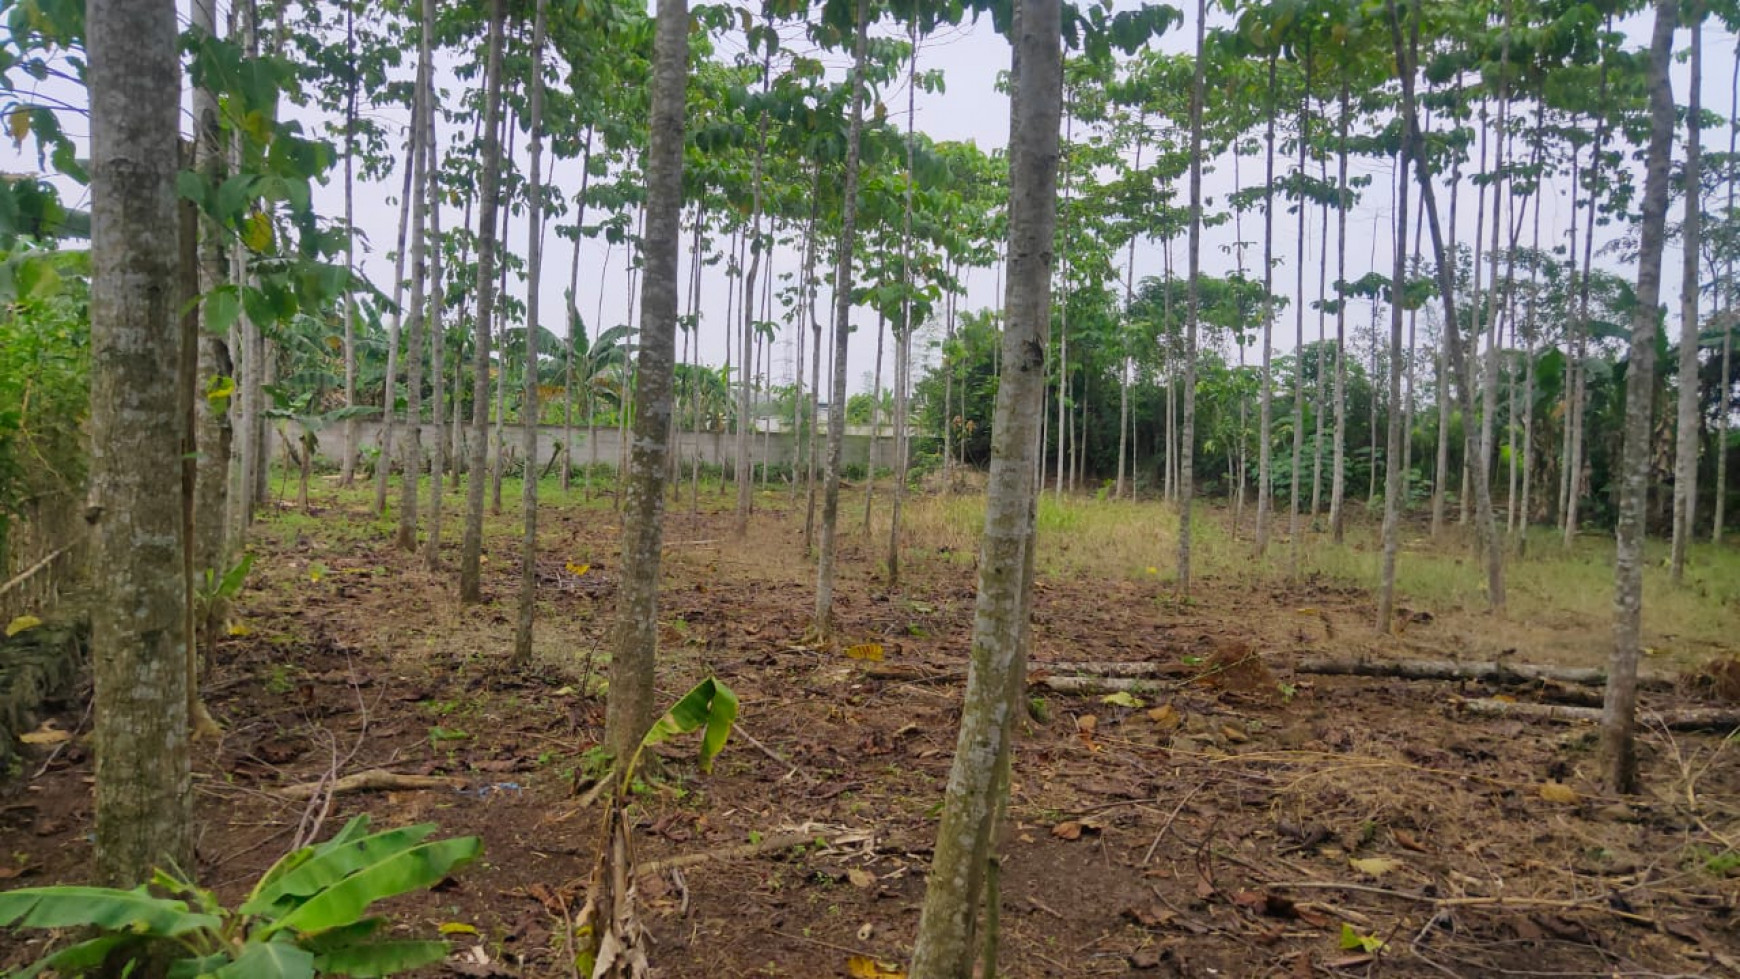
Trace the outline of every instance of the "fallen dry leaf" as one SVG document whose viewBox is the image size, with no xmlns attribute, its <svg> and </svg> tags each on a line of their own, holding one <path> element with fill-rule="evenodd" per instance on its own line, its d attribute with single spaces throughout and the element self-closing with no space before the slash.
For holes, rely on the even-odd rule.
<svg viewBox="0 0 1740 979">
<path fill-rule="evenodd" d="M 876 662 L 882 661 L 884 657 L 884 650 L 882 644 L 872 643 L 865 643 L 847 647 L 844 651 L 845 655 L 851 659 Z"/>
<path fill-rule="evenodd" d="M 1068 841 L 1079 840 L 1085 833 L 1098 833 L 1102 827 L 1100 823 L 1091 819 L 1065 821 L 1054 825 L 1051 831 L 1053 836 Z"/>
<path fill-rule="evenodd" d="M 1230 895 L 1230 900 L 1236 905 L 1252 909 L 1264 908 L 1268 900 L 1263 892 L 1250 890 L 1237 890 Z"/>
<path fill-rule="evenodd" d="M 847 960 L 847 974 L 854 979 L 905 979 L 906 973 L 895 965 L 878 961 L 868 956 L 854 955 Z"/>
<path fill-rule="evenodd" d="M 1404 849 L 1419 853 L 1428 853 L 1427 849 L 1409 832 L 1399 829 L 1392 829 L 1392 835 L 1397 845 Z"/>
<path fill-rule="evenodd" d="M 70 740 L 72 733 L 57 728 L 52 720 L 44 722 L 37 730 L 23 734 L 18 737 L 24 743 L 34 745 L 43 745 L 56 744 Z"/>
<path fill-rule="evenodd" d="M 1400 860 L 1382 857 L 1371 857 L 1369 858 L 1354 858 L 1349 861 L 1352 867 L 1362 873 L 1374 877 L 1378 877 L 1397 869 L 1403 865 Z"/>
<path fill-rule="evenodd" d="M 1170 704 L 1166 704 L 1147 711 L 1147 717 L 1155 724 L 1164 731 L 1170 731 L 1175 729 L 1181 724 L 1182 719 L 1176 708 Z"/>
<path fill-rule="evenodd" d="M 1554 781 L 1541 784 L 1539 794 L 1542 799 L 1549 802 L 1561 804 L 1576 804 L 1581 801 L 1581 797 L 1574 789 L 1559 782 Z"/>
</svg>

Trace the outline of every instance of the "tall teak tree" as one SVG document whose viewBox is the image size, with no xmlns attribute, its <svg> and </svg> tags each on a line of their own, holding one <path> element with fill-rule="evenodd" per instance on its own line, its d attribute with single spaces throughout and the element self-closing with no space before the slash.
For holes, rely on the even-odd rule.
<svg viewBox="0 0 1740 979">
<path fill-rule="evenodd" d="M 93 584 L 100 599 L 92 603 L 96 768 L 95 857 L 100 880 L 131 887 L 144 881 L 155 866 L 191 866 L 185 595 L 180 470 L 185 421 L 180 413 L 178 376 L 180 356 L 177 193 L 180 67 L 175 0 L 90 0 L 87 13 L 92 156 L 91 415 L 90 511 L 94 529 Z"/>
<path fill-rule="evenodd" d="M 462 541 L 460 589 L 462 602 L 482 601 L 481 568 L 485 484 L 489 477 L 488 466 L 490 370 L 490 341 L 495 304 L 498 201 L 501 159 L 498 119 L 501 106 L 501 66 L 506 0 L 493 0 L 490 13 L 482 151 L 483 157 L 479 209 L 471 456 L 468 471 L 466 524 Z"/>
<path fill-rule="evenodd" d="M 623 574 L 619 593 L 604 742 L 616 760 L 628 759 L 652 722 L 664 492 L 669 446 L 678 297 L 678 268 L 688 45 L 687 0 L 659 0 L 655 33 L 650 118 L 650 142 L 645 160 L 646 194 L 639 346 L 632 448 L 626 480 L 622 542 Z"/>
<path fill-rule="evenodd" d="M 1061 10 L 1058 0 L 1020 0 L 1014 22 L 1010 146 L 1009 235 L 1002 373 L 998 389 L 970 665 L 961 723 L 930 871 L 911 972 L 913 979 L 967 979 L 972 973 L 974 922 L 1003 801 L 1019 688 L 1024 679 L 1035 523 L 1039 415 L 1043 409 L 1051 309 L 1051 289 L 1062 96 Z"/>
<path fill-rule="evenodd" d="M 1602 723 L 1603 743 L 1611 788 L 1627 795 L 1638 790 L 1638 778 L 1635 742 L 1637 687 L 1642 601 L 1642 550 L 1652 448 L 1652 417 L 1656 335 L 1661 326 L 1660 285 L 1675 111 L 1670 76 L 1672 39 L 1678 16 L 1678 0 L 1658 0 L 1649 61 L 1648 98 L 1651 126 L 1646 157 L 1639 256 L 1625 393 L 1624 439 L 1619 474 L 1619 506 L 1616 537 L 1615 620 Z"/>
</svg>

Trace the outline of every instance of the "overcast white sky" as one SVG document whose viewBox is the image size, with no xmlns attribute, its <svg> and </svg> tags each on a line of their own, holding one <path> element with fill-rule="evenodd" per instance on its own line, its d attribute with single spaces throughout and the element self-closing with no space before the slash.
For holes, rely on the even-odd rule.
<svg viewBox="0 0 1740 979">
<path fill-rule="evenodd" d="M 995 87 L 996 76 L 1008 66 L 1008 46 L 987 21 L 941 33 L 920 43 L 920 69 L 941 68 L 946 78 L 945 92 L 917 94 L 918 127 L 937 140 L 971 140 L 987 150 L 1007 144 L 1007 100 Z M 1349 220 L 1349 278 L 1390 266 L 1389 221 L 1391 172 L 1387 161 L 1357 160 L 1356 171 L 1372 175 L 1373 182 Z M 601 307 L 605 326 L 626 321 L 627 285 L 622 247 L 607 252 L 602 240 L 582 244 L 579 306 L 593 331 Z M 389 253 L 396 231 L 399 176 L 385 184 L 358 188 L 358 221 L 374 248 L 360 257 L 365 273 L 384 287 L 393 274 Z M 723 361 L 726 328 L 724 274 L 717 265 L 703 272 L 701 358 L 715 364 Z M 1728 81 L 1734 58 L 1734 37 L 1707 26 L 1704 106 L 1721 116 L 1729 113 Z M 541 319 L 559 333 L 563 328 L 563 297 L 572 252 L 568 241 L 547 233 Z M 861 310 L 852 344 L 849 375 L 853 392 L 866 389 L 874 358 L 874 318 Z M 1230 222 L 1207 232 L 1202 253 L 1207 273 L 1220 275 L 1233 270 L 1234 225 Z M 1290 292 L 1299 259 L 1291 245 L 1296 231 L 1292 215 L 1277 214 L 1277 289 Z M 1542 198 L 1543 245 L 1562 237 L 1570 225 L 1568 187 Z M 971 271 L 964 310 L 997 305 L 995 270 Z M 1211 202 L 1223 199 L 1234 187 L 1231 159 L 1213 161 L 1206 175 L 1205 193 Z M 1320 259 L 1313 211 L 1303 259 L 1308 290 L 1314 299 Z M 1671 249 L 1664 269 L 1664 296 L 1677 327 L 1678 253 Z M 1166 52 L 1186 51 L 1194 37 L 1193 8 L 1183 26 L 1156 42 Z M 1136 275 L 1158 274 L 1164 262 L 1158 243 L 1137 248 Z M 326 215 L 342 214 L 342 190 L 335 182 L 316 191 L 316 206 Z M 1474 237 L 1473 194 L 1464 192 L 1457 222 L 1463 242 Z M 571 195 L 579 185 L 578 163 L 557 164 L 554 181 Z M 775 359 L 775 382 L 789 381 L 789 336 L 783 333 Z M 773 257 L 776 275 L 797 270 L 799 255 L 781 248 Z M 523 256 L 526 246 L 526 223 L 512 221 L 507 246 Z M 906 99 L 903 87 L 881 93 L 893 117 L 904 115 Z M 1277 348 L 1292 348 L 1292 309 L 1277 323 Z M 1246 214 L 1242 236 L 1247 243 L 1260 240 L 1261 215 Z M 1649 19 L 1641 16 L 1624 25 L 1636 44 L 1645 40 Z M 1260 160 L 1246 159 L 1241 168 L 1246 187 L 1261 179 Z M 1675 64 L 1675 96 L 1683 102 L 1688 75 L 1685 64 Z M 1726 127 L 1705 131 L 1707 147 L 1726 149 Z M 34 168 L 32 147 L 14 153 L 13 170 Z M 823 55 L 834 71 L 844 75 L 843 55 Z M 1357 310 L 1350 312 L 1349 328 L 1365 329 L 1365 317 Z M 719 42 L 722 53 L 741 49 L 740 38 Z M 1318 329 L 1315 313 L 1306 313 L 1307 339 Z M 1247 252 L 1247 265 L 1260 264 L 1260 250 Z M 68 131 L 82 131 L 82 120 L 67 120 Z M 454 227 L 460 214 L 446 213 L 443 224 Z M 509 289 L 523 298 L 525 285 L 515 281 Z M 523 138 L 518 140 L 521 166 L 525 166 Z M 1688 37 L 1682 30 L 1675 42 L 1682 48 Z M 1211 14 L 1211 24 L 1221 23 L 1225 15 Z M 1440 191 L 1440 208 L 1448 208 L 1447 197 Z M 1332 228 L 1329 259 L 1335 258 Z M 689 263 L 679 262 L 686 277 Z"/>
</svg>

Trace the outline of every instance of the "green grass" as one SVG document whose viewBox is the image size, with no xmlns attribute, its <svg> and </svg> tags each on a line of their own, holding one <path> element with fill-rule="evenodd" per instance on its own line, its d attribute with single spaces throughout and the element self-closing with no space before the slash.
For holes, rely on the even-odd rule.
<svg viewBox="0 0 1740 979">
<path fill-rule="evenodd" d="M 1178 511 L 1162 502 L 1108 502 L 1082 496 L 1060 501 L 1046 493 L 1037 510 L 1042 575 L 1176 580 Z M 1509 553 L 1505 571 L 1509 618 L 1522 622 L 1584 626 L 1611 620 L 1614 579 L 1612 537 L 1587 530 L 1567 553 L 1556 531 L 1539 527 L 1530 532 L 1526 558 Z M 1652 538 L 1645 547 L 1645 635 L 1681 643 L 1729 646 L 1736 610 L 1740 608 L 1740 548 L 1693 544 L 1683 584 L 1672 585 L 1667 570 L 1668 542 Z M 1485 565 L 1475 559 L 1463 533 L 1456 529 L 1437 542 L 1412 525 L 1405 528 L 1397 572 L 1397 590 L 1406 600 L 1437 610 L 1483 610 L 1487 605 Z M 1291 559 L 1284 511 L 1279 514 L 1268 555 L 1258 559 L 1253 552 L 1254 513 L 1248 507 L 1239 539 L 1232 537 L 1229 512 L 1217 504 L 1199 506 L 1193 525 L 1192 567 L 1195 575 L 1255 583 L 1286 580 Z M 1346 543 L 1335 545 L 1324 532 L 1306 532 L 1300 571 L 1339 583 L 1376 588 L 1381 556 L 1377 528 L 1362 520 L 1349 527 Z M 972 554 L 983 517 L 983 500 L 972 495 L 927 498 L 909 509 L 915 539 L 945 543 L 958 553 Z"/>
</svg>

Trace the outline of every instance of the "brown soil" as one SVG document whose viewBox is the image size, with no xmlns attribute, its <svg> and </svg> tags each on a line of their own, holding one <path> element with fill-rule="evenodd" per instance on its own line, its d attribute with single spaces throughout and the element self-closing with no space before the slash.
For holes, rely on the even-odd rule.
<svg viewBox="0 0 1740 979">
<path fill-rule="evenodd" d="M 1622 801 L 1603 792 L 1587 730 L 1463 716 L 1456 700 L 1490 692 L 1467 685 L 1293 675 L 1296 655 L 1462 646 L 1448 622 L 1416 610 L 1402 639 L 1380 639 L 1365 624 L 1370 596 L 1346 585 L 1202 581 L 1192 602 L 1173 601 L 1156 582 L 1043 577 L 1037 598 L 1035 668 L 1054 661 L 1156 661 L 1210 674 L 1200 683 L 1158 681 L 1135 708 L 1092 697 L 1036 696 L 1020 737 L 1002 863 L 1002 976 L 1412 976 L 1740 974 L 1740 882 L 1732 874 L 1740 768 L 1720 737 L 1649 734 L 1646 796 Z M 567 976 L 564 916 L 578 906 L 595 849 L 596 811 L 578 809 L 572 787 L 604 719 L 595 690 L 619 572 L 611 511 L 578 508 L 546 514 L 537 664 L 527 672 L 508 671 L 518 532 L 507 518 L 492 524 L 484 606 L 460 607 L 452 580 L 395 551 L 364 514 L 325 509 L 317 522 L 267 522 L 255 534 L 261 555 L 238 615 L 248 634 L 224 641 L 207 687 L 225 738 L 198 751 L 199 878 L 232 900 L 292 841 L 308 812 L 272 788 L 369 769 L 460 777 L 466 788 L 343 795 L 324 818 L 323 834 L 361 811 L 383 824 L 435 821 L 444 835 L 481 834 L 486 857 L 431 894 L 403 898 L 391 909 L 406 934 L 459 922 L 454 965 L 433 975 Z M 902 590 L 890 592 L 873 569 L 880 542 L 846 536 L 838 608 L 841 644 L 881 643 L 880 665 L 805 646 L 814 575 L 802 552 L 802 514 L 778 513 L 779 494 L 742 544 L 731 540 L 729 515 L 672 515 L 668 524 L 661 687 L 668 700 L 711 672 L 740 694 L 742 727 L 710 776 L 698 773 L 679 744 L 631 810 L 641 861 L 713 851 L 794 832 L 816 842 L 771 853 L 715 860 L 645 879 L 640 889 L 661 977 L 845 976 L 854 954 L 894 964 L 908 958 L 954 736 L 975 591 L 972 557 L 911 542 Z M 0 875 L 12 886 L 80 880 L 89 860 L 91 757 L 79 740 L 36 754 L 0 796 Z M 41 953 L 16 932 L 0 940 L 0 967 Z M 61 727 L 89 727 L 81 705 L 68 705 Z M 1546 783 L 1569 785 L 1576 801 L 1549 801 Z"/>
</svg>

